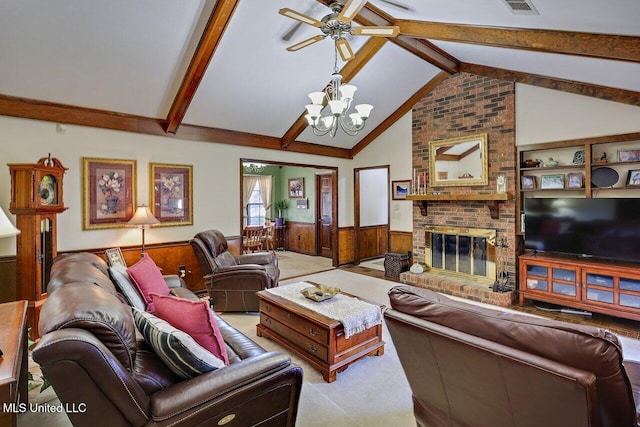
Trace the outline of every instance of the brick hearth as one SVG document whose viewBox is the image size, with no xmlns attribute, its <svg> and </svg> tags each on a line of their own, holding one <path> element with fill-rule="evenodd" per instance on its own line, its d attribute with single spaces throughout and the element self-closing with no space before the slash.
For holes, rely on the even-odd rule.
<svg viewBox="0 0 640 427">
<path fill-rule="evenodd" d="M 500 292 L 495 292 L 491 290 L 489 285 L 476 283 L 469 280 L 438 274 L 434 274 L 426 273 L 416 274 L 408 272 L 404 272 L 400 274 L 400 281 L 404 283 L 438 292 L 468 299 L 475 301 L 504 307 L 508 307 L 514 304 L 516 299 L 516 291 Z"/>
</svg>

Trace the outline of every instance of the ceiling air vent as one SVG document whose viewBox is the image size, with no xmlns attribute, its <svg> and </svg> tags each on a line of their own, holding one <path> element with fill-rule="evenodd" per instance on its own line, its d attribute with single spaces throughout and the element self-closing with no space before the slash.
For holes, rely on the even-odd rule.
<svg viewBox="0 0 640 427">
<path fill-rule="evenodd" d="M 502 0 L 513 14 L 522 14 L 535 15 L 539 15 L 539 13 L 535 7 L 530 0 Z"/>
</svg>

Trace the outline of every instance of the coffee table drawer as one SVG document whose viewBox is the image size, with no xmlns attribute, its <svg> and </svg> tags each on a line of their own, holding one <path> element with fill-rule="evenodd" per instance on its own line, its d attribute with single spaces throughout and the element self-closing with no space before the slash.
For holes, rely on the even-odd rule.
<svg viewBox="0 0 640 427">
<path fill-rule="evenodd" d="M 286 339 L 299 348 L 324 362 L 328 362 L 328 350 L 327 346 L 322 345 L 292 329 L 290 327 L 267 315 L 263 311 L 260 314 L 260 323 L 277 334 Z"/>
<path fill-rule="evenodd" d="M 328 345 L 329 341 L 329 331 L 325 328 L 319 326 L 319 325 L 304 318 L 288 311 L 278 306 L 264 301 L 260 301 L 260 311 L 265 313 L 270 317 L 277 320 L 298 332 L 303 336 L 307 337 L 323 345 Z"/>
</svg>

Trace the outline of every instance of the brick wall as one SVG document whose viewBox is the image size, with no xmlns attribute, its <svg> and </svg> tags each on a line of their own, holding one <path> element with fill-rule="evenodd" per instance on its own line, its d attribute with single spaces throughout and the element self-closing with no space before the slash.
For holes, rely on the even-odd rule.
<svg viewBox="0 0 640 427">
<path fill-rule="evenodd" d="M 480 228 L 491 228 L 497 230 L 498 241 L 504 239 L 509 248 L 496 255 L 504 257 L 509 274 L 513 282 L 516 272 L 516 210 L 515 197 L 516 165 L 515 128 L 515 83 L 463 73 L 449 77 L 414 106 L 412 119 L 413 165 L 420 174 L 424 171 L 429 175 L 429 141 L 487 133 L 489 163 L 488 161 L 489 180 L 487 186 L 429 187 L 427 192 L 438 191 L 449 193 L 472 193 L 478 191 L 495 191 L 497 175 L 506 175 L 508 187 L 507 192 L 514 195 L 514 200 L 500 203 L 499 219 L 492 219 L 486 204 L 478 202 L 429 202 L 427 215 L 423 216 L 416 201 L 413 210 L 413 240 L 414 260 L 424 260 L 424 225 L 443 225 Z"/>
</svg>

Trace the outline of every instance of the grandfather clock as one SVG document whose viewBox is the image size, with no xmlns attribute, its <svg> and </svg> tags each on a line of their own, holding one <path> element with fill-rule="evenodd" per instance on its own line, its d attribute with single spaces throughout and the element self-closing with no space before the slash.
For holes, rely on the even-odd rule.
<svg viewBox="0 0 640 427">
<path fill-rule="evenodd" d="M 28 325 L 31 329 L 30 339 L 38 339 L 38 324 L 40 309 L 47 296 L 47 288 L 52 263 L 57 253 L 57 214 L 65 210 L 63 199 L 63 177 L 66 169 L 57 158 L 52 158 L 50 153 L 48 157 L 42 158 L 35 164 L 9 164 L 11 179 L 11 196 L 10 211 L 16 215 L 16 227 L 22 231 L 16 236 L 17 242 L 16 262 L 17 300 L 28 300 Z"/>
</svg>

